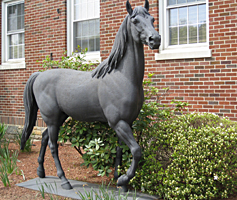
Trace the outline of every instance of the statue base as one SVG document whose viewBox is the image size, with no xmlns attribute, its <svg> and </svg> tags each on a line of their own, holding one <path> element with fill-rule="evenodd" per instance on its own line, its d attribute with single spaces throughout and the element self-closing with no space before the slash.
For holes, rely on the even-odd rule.
<svg viewBox="0 0 237 200">
<path fill-rule="evenodd" d="M 42 187 L 44 187 L 45 194 L 46 193 L 48 193 L 57 195 L 70 198 L 77 199 L 81 199 L 79 193 L 79 192 L 85 195 L 85 192 L 89 193 L 92 189 L 100 194 L 100 186 L 102 185 L 73 180 L 69 180 L 70 184 L 72 185 L 73 189 L 69 190 L 66 190 L 62 189 L 61 184 L 61 180 L 57 177 L 51 176 L 47 176 L 44 178 L 37 178 L 29 180 L 28 181 L 17 184 L 17 186 L 26 188 L 39 191 L 41 190 L 42 192 Z M 136 197 L 140 200 L 156 200 L 160 198 L 137 192 L 136 192 Z M 119 194 L 119 190 L 113 187 L 109 187 L 108 190 L 109 193 L 114 194 L 115 197 L 118 197 Z M 135 195 L 135 191 L 129 191 L 128 197 L 127 200 L 133 200 L 133 196 Z M 120 192 L 124 197 L 127 193 Z M 107 186 L 104 187 L 107 188 Z"/>
</svg>

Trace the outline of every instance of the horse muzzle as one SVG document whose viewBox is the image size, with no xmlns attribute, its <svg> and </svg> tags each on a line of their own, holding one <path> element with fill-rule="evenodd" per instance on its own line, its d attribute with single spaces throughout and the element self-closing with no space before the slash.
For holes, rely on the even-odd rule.
<svg viewBox="0 0 237 200">
<path fill-rule="evenodd" d="M 149 37 L 148 38 L 148 42 L 147 42 L 149 47 L 153 50 L 154 49 L 158 49 L 160 45 L 161 41 L 161 36 L 158 34 L 154 35 L 153 35 Z"/>
</svg>

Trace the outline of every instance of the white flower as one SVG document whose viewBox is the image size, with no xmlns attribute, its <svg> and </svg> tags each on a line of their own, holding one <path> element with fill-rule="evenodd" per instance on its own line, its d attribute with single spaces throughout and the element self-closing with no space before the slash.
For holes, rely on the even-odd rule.
<svg viewBox="0 0 237 200">
<path fill-rule="evenodd" d="M 218 175 L 214 176 L 214 180 L 218 180 L 218 176 L 216 176 Z"/>
</svg>

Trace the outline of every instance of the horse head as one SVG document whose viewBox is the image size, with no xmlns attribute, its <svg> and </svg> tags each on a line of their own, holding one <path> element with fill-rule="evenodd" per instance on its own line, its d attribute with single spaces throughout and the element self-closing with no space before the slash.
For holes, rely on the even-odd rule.
<svg viewBox="0 0 237 200">
<path fill-rule="evenodd" d="M 141 6 L 137 7 L 133 10 L 129 2 L 129 0 L 127 0 L 126 7 L 130 17 L 131 23 L 131 31 L 133 39 L 137 42 L 141 42 L 146 45 L 147 45 L 152 49 L 158 49 L 160 45 L 161 40 L 161 36 L 159 34 L 155 29 L 153 24 L 155 20 L 154 19 L 149 13 L 149 4 L 148 0 L 145 0 L 145 6 L 143 7 Z"/>
</svg>

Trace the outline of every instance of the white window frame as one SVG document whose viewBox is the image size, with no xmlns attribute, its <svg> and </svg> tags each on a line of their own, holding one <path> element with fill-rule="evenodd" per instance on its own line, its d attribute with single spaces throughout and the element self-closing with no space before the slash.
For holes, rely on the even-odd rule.
<svg viewBox="0 0 237 200">
<path fill-rule="evenodd" d="M 67 0 L 67 55 L 70 56 L 72 55 L 74 46 L 73 43 L 73 30 L 74 12 L 74 0 Z M 100 51 L 96 51 L 94 52 L 87 52 L 86 55 L 85 60 L 90 61 L 95 63 L 100 62 L 101 62 Z"/>
<path fill-rule="evenodd" d="M 13 59 L 8 59 L 8 46 L 7 41 L 8 43 L 7 34 L 7 6 L 11 4 L 15 4 L 24 3 L 24 0 L 3 0 L 2 3 L 2 24 L 1 22 L 2 28 L 2 35 L 1 56 L 1 61 L 0 70 L 5 70 L 10 69 L 8 70 L 17 69 L 22 69 L 26 68 L 25 62 L 25 58 Z M 23 32 L 25 31 L 20 31 Z"/>
<path fill-rule="evenodd" d="M 188 3 L 184 5 L 186 6 L 197 5 L 201 3 L 206 3 L 206 43 L 189 44 L 185 45 L 184 44 L 180 45 L 169 45 L 169 11 L 167 8 L 167 0 L 160 0 L 159 3 L 159 32 L 161 36 L 161 43 L 159 51 L 160 52 L 155 54 L 155 60 L 162 60 L 179 59 L 200 58 L 207 58 L 212 56 L 211 48 L 210 50 L 209 47 L 209 7 L 208 0 L 203 0 L 203 2 L 198 2 Z"/>
</svg>

